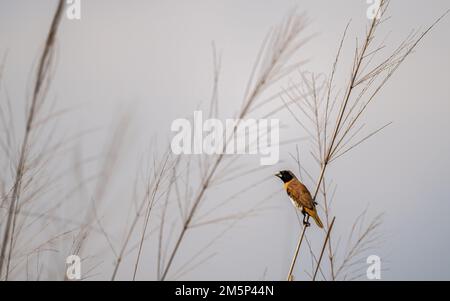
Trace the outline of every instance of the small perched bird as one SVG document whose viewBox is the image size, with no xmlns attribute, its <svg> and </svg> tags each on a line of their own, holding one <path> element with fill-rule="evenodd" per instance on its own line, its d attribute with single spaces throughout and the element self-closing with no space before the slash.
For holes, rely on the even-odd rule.
<svg viewBox="0 0 450 301">
<path fill-rule="evenodd" d="M 323 228 L 323 225 L 318 215 L 316 208 L 316 204 L 313 200 L 310 193 L 304 184 L 301 183 L 291 171 L 282 171 L 274 175 L 281 179 L 284 183 L 284 187 L 293 204 L 296 208 L 300 209 L 304 217 L 303 222 L 305 226 L 309 227 L 310 225 L 307 220 L 307 216 L 312 217 L 315 221 L 318 227 Z"/>
</svg>

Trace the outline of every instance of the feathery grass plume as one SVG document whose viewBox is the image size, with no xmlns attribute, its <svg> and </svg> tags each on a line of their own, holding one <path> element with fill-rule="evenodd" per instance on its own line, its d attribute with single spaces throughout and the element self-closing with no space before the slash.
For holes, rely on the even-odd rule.
<svg viewBox="0 0 450 301">
<path fill-rule="evenodd" d="M 124 113 L 120 113 L 119 117 L 114 119 L 116 124 L 112 126 L 111 134 L 107 137 L 107 141 L 101 154 L 101 158 L 95 159 L 100 165 L 99 169 L 91 181 L 94 185 L 90 198 L 90 202 L 84 210 L 80 213 L 84 216 L 81 221 L 81 225 L 78 229 L 73 239 L 69 254 L 76 254 L 86 260 L 85 250 L 91 238 L 93 230 L 97 229 L 96 233 L 100 231 L 102 235 L 106 240 L 113 251 L 111 239 L 102 225 L 101 219 L 97 214 L 105 207 L 107 207 L 111 204 L 106 204 L 106 196 L 108 191 L 112 185 L 112 182 L 126 145 L 124 142 L 129 130 L 131 119 L 131 111 L 125 111 Z M 82 183 L 79 187 L 83 187 Z"/>
<path fill-rule="evenodd" d="M 342 257 L 342 261 L 338 267 L 337 266 L 335 277 L 340 280 L 355 280 L 359 278 L 365 274 L 366 265 L 361 266 L 359 262 L 365 262 L 364 256 L 367 252 L 376 248 L 382 239 L 382 235 L 379 231 L 383 220 L 383 213 L 376 216 L 366 224 L 365 219 L 366 221 L 367 210 L 366 210 L 357 217 L 353 224 L 348 238 L 347 245 Z M 360 273 L 364 271 L 363 275 Z"/>
<path fill-rule="evenodd" d="M 27 189 L 33 180 L 33 172 L 36 172 L 36 165 L 41 158 L 35 158 L 36 162 L 30 157 L 32 144 L 30 142 L 36 132 L 36 121 L 42 107 L 51 82 L 54 60 L 55 42 L 61 18 L 65 5 L 63 0 L 60 0 L 56 9 L 44 47 L 43 51 L 38 62 L 31 99 L 27 107 L 25 131 L 20 143 L 19 152 L 19 158 L 15 168 L 15 173 L 11 190 L 8 190 L 5 198 L 8 208 L 6 219 L 4 225 L 2 222 L 2 229 L 0 257 L 0 275 L 3 279 L 8 280 L 10 272 L 12 259 L 17 238 L 20 231 L 17 227 L 17 217 L 23 205 L 21 197 L 24 189 Z"/>
<path fill-rule="evenodd" d="M 134 266 L 133 277 L 135 281 L 144 245 L 144 241 L 149 238 L 150 235 L 155 233 L 153 229 L 150 233 L 148 229 L 151 218 L 156 206 L 161 200 L 170 193 L 173 183 L 176 179 L 170 176 L 172 170 L 176 170 L 179 161 L 174 158 L 168 149 L 161 158 L 155 155 L 151 169 L 146 173 L 145 188 L 140 200 L 135 205 L 135 211 L 132 215 L 131 222 L 127 228 L 121 244 L 117 252 L 115 252 L 115 263 L 112 275 L 110 280 L 115 280 L 118 274 L 119 269 L 125 257 L 130 254 L 133 250 L 137 249 L 138 251 Z M 130 248 L 129 246 L 133 239 L 133 235 L 138 227 L 143 216 L 143 229 L 138 244 Z M 139 198 L 138 195 L 134 195 L 133 198 Z"/>
</svg>

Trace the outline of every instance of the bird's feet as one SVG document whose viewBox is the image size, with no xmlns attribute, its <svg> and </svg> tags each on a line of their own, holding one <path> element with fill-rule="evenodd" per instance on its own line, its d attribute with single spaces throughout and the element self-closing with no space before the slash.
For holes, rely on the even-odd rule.
<svg viewBox="0 0 450 301">
<path fill-rule="evenodd" d="M 303 225 L 306 227 L 310 227 L 311 225 L 309 222 L 305 221 L 303 221 Z"/>
</svg>

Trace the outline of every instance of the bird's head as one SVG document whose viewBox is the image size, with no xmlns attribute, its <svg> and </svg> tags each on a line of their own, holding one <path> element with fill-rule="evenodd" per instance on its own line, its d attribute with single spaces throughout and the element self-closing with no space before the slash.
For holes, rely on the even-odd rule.
<svg viewBox="0 0 450 301">
<path fill-rule="evenodd" d="M 295 178 L 296 178 L 294 174 L 290 171 L 286 171 L 287 170 L 283 171 L 278 172 L 280 173 L 275 174 L 275 176 L 281 179 L 284 183 L 288 183 L 289 182 Z"/>
</svg>

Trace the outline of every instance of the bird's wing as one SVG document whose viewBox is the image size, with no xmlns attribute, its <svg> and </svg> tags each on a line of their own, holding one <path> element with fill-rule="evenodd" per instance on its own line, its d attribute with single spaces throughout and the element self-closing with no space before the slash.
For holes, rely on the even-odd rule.
<svg viewBox="0 0 450 301">
<path fill-rule="evenodd" d="M 295 201 L 299 203 L 302 207 L 305 207 L 309 209 L 314 209 L 314 203 L 312 199 L 311 195 L 307 188 L 301 183 L 297 180 L 294 180 L 287 186 L 286 191 L 287 189 L 287 194 Z"/>
</svg>

